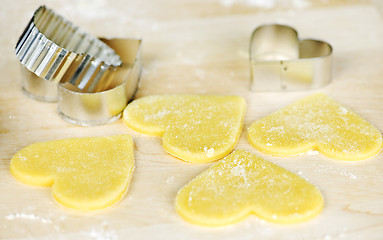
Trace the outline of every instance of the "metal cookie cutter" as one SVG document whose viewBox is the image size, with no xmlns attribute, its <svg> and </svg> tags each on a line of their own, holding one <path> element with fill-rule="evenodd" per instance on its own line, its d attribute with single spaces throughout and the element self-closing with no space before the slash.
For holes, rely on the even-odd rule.
<svg viewBox="0 0 383 240">
<path fill-rule="evenodd" d="M 106 69 L 102 66 L 98 67 L 98 60 L 93 58 L 88 58 L 82 62 L 83 66 L 79 72 L 75 74 L 76 78 L 73 77 L 72 73 L 65 74 L 58 85 L 58 110 L 63 119 L 72 123 L 84 126 L 91 126 L 105 124 L 113 121 L 119 118 L 123 110 L 127 104 L 133 97 L 137 89 L 141 71 L 140 51 L 141 47 L 141 40 L 131 39 L 100 39 L 113 49 L 121 57 L 122 65 L 105 74 Z"/>
<path fill-rule="evenodd" d="M 262 91 L 307 90 L 321 87 L 327 84 L 331 81 L 332 48 L 330 44 L 322 41 L 310 39 L 299 40 L 297 31 L 291 27 L 283 25 L 272 24 L 270 25 L 263 25 L 255 29 L 251 37 L 249 54 L 251 66 L 251 91 Z"/>
<path fill-rule="evenodd" d="M 121 65 L 121 60 L 114 50 L 98 39 L 90 35 L 44 6 L 40 6 L 35 12 L 32 18 L 18 42 L 16 46 L 16 54 L 19 59 L 22 66 L 22 71 L 23 77 L 22 84 L 24 92 L 29 96 L 38 100 L 53 102 L 57 100 L 57 83 L 62 80 L 63 75 L 69 72 L 73 73 L 73 78 L 77 78 L 77 73 L 82 71 L 83 63 L 93 57 L 98 60 L 93 62 L 93 69 L 101 68 L 110 69 Z"/>
</svg>

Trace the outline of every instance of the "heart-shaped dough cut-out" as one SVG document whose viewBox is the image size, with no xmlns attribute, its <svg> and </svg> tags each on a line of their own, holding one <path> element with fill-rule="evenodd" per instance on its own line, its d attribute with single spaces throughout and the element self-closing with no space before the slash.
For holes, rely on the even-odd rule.
<svg viewBox="0 0 383 240">
<path fill-rule="evenodd" d="M 101 209 L 111 205 L 121 199 L 127 190 L 134 167 L 133 141 L 129 135 L 115 135 L 117 136 L 103 137 L 77 138 L 57 140 L 32 144 L 24 148 L 14 155 L 11 161 L 10 168 L 13 175 L 24 183 L 37 186 L 53 186 L 53 196 L 58 202 L 67 207 L 82 210 L 92 210 Z"/>
<path fill-rule="evenodd" d="M 314 149 L 319 151 L 326 156 L 331 158 L 343 160 L 362 160 L 376 155 L 382 149 L 382 137 L 380 132 L 364 119 L 322 93 L 317 93 L 302 99 L 261 119 L 254 122 L 248 129 L 248 136 L 249 140 L 254 147 L 260 151 L 270 154 L 280 156 L 286 156 L 299 154 Z"/>
<path fill-rule="evenodd" d="M 128 105 L 124 111 L 123 119 L 127 126 L 134 130 L 146 134 L 156 136 L 163 136 L 162 142 L 164 147 L 167 152 L 185 161 L 200 163 L 210 162 L 223 157 L 230 153 L 234 148 L 238 140 L 242 130 L 246 102 L 243 98 L 235 96 L 210 96 L 188 95 L 161 95 L 159 96 L 148 96 L 134 101 Z"/>
<path fill-rule="evenodd" d="M 258 157 L 245 151 L 235 151 L 222 160 L 218 162 L 206 170 L 190 182 L 179 191 L 176 198 L 176 208 L 179 214 L 187 220 L 196 224 L 208 226 L 221 226 L 237 222 L 252 214 L 268 221 L 279 223 L 295 223 L 307 220 L 319 214 L 323 207 L 323 197 L 319 190 L 314 186 L 302 178 L 272 163 Z"/>
</svg>

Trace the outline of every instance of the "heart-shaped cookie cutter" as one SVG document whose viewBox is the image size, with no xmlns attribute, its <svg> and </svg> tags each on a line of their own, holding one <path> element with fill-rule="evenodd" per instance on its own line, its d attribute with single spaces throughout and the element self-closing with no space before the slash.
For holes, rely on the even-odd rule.
<svg viewBox="0 0 383 240">
<path fill-rule="evenodd" d="M 76 73 L 78 68 L 82 68 L 81 61 L 94 57 L 98 59 L 98 65 L 103 68 L 116 67 L 121 65 L 120 57 L 107 45 L 95 37 L 87 33 L 72 23 L 45 6 L 41 6 L 35 12 L 32 18 L 23 33 L 20 37 L 15 49 L 16 55 L 20 61 L 23 75 L 22 82 L 23 91 L 29 96 L 35 99 L 43 101 L 53 102 L 57 101 L 57 84 L 61 79 L 65 73 L 70 72 Z"/>
<path fill-rule="evenodd" d="M 332 61 L 332 48 L 330 44 L 319 40 L 309 39 L 299 40 L 297 31 L 293 28 L 285 25 L 273 24 L 260 26 L 254 30 L 251 37 L 249 54 L 251 67 L 251 91 L 277 91 L 306 90 L 313 89 L 325 86 L 331 81 Z"/>
</svg>

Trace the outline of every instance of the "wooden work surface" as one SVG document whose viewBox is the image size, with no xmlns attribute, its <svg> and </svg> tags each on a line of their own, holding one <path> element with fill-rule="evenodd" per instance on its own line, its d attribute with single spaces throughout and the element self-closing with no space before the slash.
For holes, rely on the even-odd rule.
<svg viewBox="0 0 383 240">
<path fill-rule="evenodd" d="M 130 1 L 84 0 L 54 1 L 3 0 L 1 5 L 0 42 L 0 239 L 233 239 L 383 239 L 383 154 L 361 162 L 345 162 L 328 159 L 320 155 L 304 155 L 292 158 L 277 158 L 257 153 L 246 140 L 247 128 L 252 122 L 293 101 L 317 91 L 274 93 L 255 93 L 249 91 L 250 75 L 247 49 L 251 32 L 258 25 L 277 22 L 294 26 L 303 38 L 312 37 L 328 41 L 334 48 L 333 83 L 320 90 L 352 109 L 383 131 L 383 4 L 380 0 L 326 1 L 294 0 L 285 1 L 235 0 L 148 0 Z M 143 67 L 142 81 L 136 98 L 154 94 L 177 93 L 210 94 L 231 94 L 243 96 L 247 101 L 247 110 L 244 130 L 236 149 L 244 149 L 259 155 L 307 179 L 321 190 L 325 199 L 325 208 L 319 216 L 305 223 L 289 226 L 272 224 L 251 216 L 237 224 L 222 228 L 204 228 L 187 223 L 175 212 L 174 203 L 176 192 L 186 183 L 211 164 L 188 164 L 167 154 L 162 147 L 160 138 L 145 136 L 132 131 L 119 120 L 109 125 L 89 128 L 72 125 L 60 119 L 56 111 L 56 104 L 39 102 L 26 97 L 21 91 L 19 65 L 14 53 L 14 47 L 21 33 L 37 7 L 43 3 L 96 36 L 115 37 L 143 37 Z M 10 158 L 20 149 L 35 142 L 71 137 L 111 135 L 129 133 L 134 138 L 136 167 L 128 193 L 119 204 L 108 209 L 92 213 L 84 213 L 64 208 L 55 202 L 51 195 L 51 189 L 27 186 L 19 182 L 9 173 Z"/>
</svg>

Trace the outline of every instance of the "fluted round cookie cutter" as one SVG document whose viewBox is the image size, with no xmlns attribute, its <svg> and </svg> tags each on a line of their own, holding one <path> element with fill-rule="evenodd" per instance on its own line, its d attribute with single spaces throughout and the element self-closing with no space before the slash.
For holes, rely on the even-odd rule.
<svg viewBox="0 0 383 240">
<path fill-rule="evenodd" d="M 141 44 L 141 39 L 100 39 L 113 49 L 121 57 L 122 65 L 108 72 L 105 67 L 98 65 L 98 60 L 94 58 L 83 59 L 81 71 L 75 74 L 75 79 L 71 73 L 64 75 L 58 86 L 58 110 L 61 117 L 67 121 L 78 125 L 87 126 L 91 126 L 105 124 L 120 118 L 122 111 L 133 97 L 138 88 L 141 71 L 141 62 L 140 58 Z"/>
<path fill-rule="evenodd" d="M 39 100 L 48 101 L 58 101 L 58 111 L 60 116 L 68 122 L 84 126 L 91 126 L 105 124 L 118 119 L 129 101 L 133 98 L 139 84 L 141 69 L 140 53 L 141 49 L 141 39 L 99 39 L 87 34 L 71 23 L 42 5 L 36 12 L 16 45 L 16 54 L 22 66 L 23 80 L 23 90 L 27 95 Z"/>
<path fill-rule="evenodd" d="M 95 37 L 88 34 L 72 23 L 44 6 L 40 6 L 35 12 L 32 18 L 23 33 L 20 37 L 15 49 L 16 55 L 20 61 L 22 68 L 22 88 L 27 95 L 38 100 L 52 102 L 57 101 L 57 84 L 62 78 L 64 73 L 71 72 L 76 73 L 78 68 L 83 67 L 77 63 L 93 57 L 99 60 L 97 63 L 111 69 L 121 65 L 121 59 L 110 47 Z"/>
<path fill-rule="evenodd" d="M 307 90 L 322 87 L 331 82 L 332 60 L 332 49 L 331 45 L 323 41 L 312 39 L 307 39 L 299 40 L 297 31 L 293 28 L 285 25 L 273 24 L 268 25 L 262 25 L 254 30 L 251 37 L 249 53 L 251 68 L 251 91 L 276 91 Z"/>
</svg>

